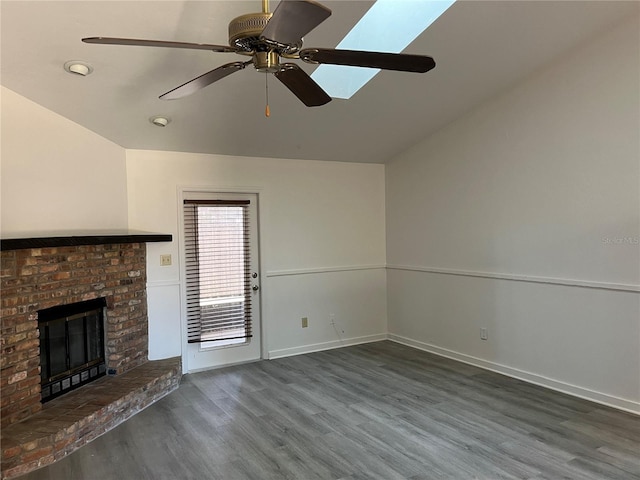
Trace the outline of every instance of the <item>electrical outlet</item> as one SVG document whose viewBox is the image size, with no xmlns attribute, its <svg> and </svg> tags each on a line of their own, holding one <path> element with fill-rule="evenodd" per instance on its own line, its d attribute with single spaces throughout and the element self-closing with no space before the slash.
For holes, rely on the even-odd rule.
<svg viewBox="0 0 640 480">
<path fill-rule="evenodd" d="M 162 254 L 164 255 L 160 255 L 160 265 L 163 266 L 169 266 L 173 263 L 172 262 L 171 254 Z"/>
<path fill-rule="evenodd" d="M 331 325 L 335 325 L 335 315 L 336 314 L 333 313 L 329 314 L 329 318 L 330 322 Z"/>
<path fill-rule="evenodd" d="M 483 340 L 488 340 L 488 329 L 486 328 L 481 328 L 480 331 L 480 339 Z"/>
<path fill-rule="evenodd" d="M 308 326 L 308 318 L 306 317 L 302 317 L 301 320 L 301 324 L 302 328 L 307 328 Z"/>
</svg>

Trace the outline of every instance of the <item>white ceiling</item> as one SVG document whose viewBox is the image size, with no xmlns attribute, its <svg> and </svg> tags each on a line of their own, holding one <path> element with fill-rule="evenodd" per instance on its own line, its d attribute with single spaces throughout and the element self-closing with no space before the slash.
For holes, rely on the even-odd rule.
<svg viewBox="0 0 640 480">
<path fill-rule="evenodd" d="M 406 49 L 405 53 L 427 54 L 435 58 L 437 67 L 427 74 L 382 72 L 350 100 L 335 100 L 322 107 L 307 108 L 273 77 L 269 78 L 271 118 L 264 118 L 265 77 L 248 67 L 188 97 L 170 102 L 157 99 L 160 94 L 224 63 L 247 59 L 237 55 L 202 51 L 84 44 L 79 39 L 89 36 L 129 37 L 227 45 L 227 24 L 235 16 L 261 10 L 261 1 L 1 1 L 1 84 L 128 149 L 148 149 L 232 155 L 383 163 L 493 95 L 559 58 L 581 43 L 612 27 L 625 17 L 638 14 L 638 2 L 594 1 L 459 1 Z M 305 38 L 305 47 L 334 47 L 368 8 L 371 1 L 326 1 L 334 14 Z M 85 78 L 65 73 L 63 65 L 68 60 L 85 60 L 94 66 L 96 72 Z M 147 119 L 156 114 L 170 116 L 173 122 L 165 128 L 153 127 Z M 298 62 L 310 74 L 314 66 Z"/>
</svg>

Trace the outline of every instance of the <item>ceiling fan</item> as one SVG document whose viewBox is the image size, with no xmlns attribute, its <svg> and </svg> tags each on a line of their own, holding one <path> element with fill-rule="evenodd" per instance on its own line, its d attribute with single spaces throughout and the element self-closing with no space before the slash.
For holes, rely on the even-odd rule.
<svg viewBox="0 0 640 480">
<path fill-rule="evenodd" d="M 166 41 L 121 38 L 95 37 L 83 38 L 82 42 L 96 44 L 142 46 L 194 49 L 251 56 L 251 60 L 227 63 L 193 79 L 163 94 L 158 98 L 167 100 L 180 98 L 191 94 L 251 64 L 260 72 L 271 73 L 308 107 L 324 105 L 332 99 L 304 70 L 294 63 L 288 62 L 281 63 L 281 59 L 299 59 L 307 63 L 342 65 L 421 73 L 425 73 L 435 67 L 435 61 L 429 56 L 318 48 L 302 48 L 303 37 L 331 15 L 331 10 L 314 0 L 281 0 L 274 12 L 269 12 L 268 0 L 262 0 L 262 12 L 242 15 L 232 20 L 229 25 L 229 46 Z"/>
</svg>

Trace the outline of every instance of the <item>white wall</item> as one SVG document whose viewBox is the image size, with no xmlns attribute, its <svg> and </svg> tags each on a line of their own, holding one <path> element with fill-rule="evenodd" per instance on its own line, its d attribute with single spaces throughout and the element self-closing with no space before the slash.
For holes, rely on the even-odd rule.
<svg viewBox="0 0 640 480">
<path fill-rule="evenodd" d="M 104 229 L 127 229 L 127 210 L 125 150 L 121 147 L 69 120 L 25 98 L 2 86 L 1 91 L 1 228 L 3 235 L 49 231 Z"/>
<path fill-rule="evenodd" d="M 398 340 L 631 410 L 640 411 L 640 185 L 640 120 L 638 18 L 628 21 L 476 109 L 387 164 L 386 191 L 389 333 Z M 479 339 L 479 328 L 488 328 L 489 340 Z"/>
<path fill-rule="evenodd" d="M 127 150 L 129 224 L 131 228 L 174 234 L 172 244 L 148 244 L 148 283 L 150 326 L 150 358 L 160 358 L 181 354 L 180 313 L 179 188 L 208 188 L 213 191 L 255 191 L 259 194 L 262 292 L 262 319 L 266 356 L 275 357 L 369 340 L 385 338 L 386 330 L 384 199 L 384 166 L 376 165 L 234 157 L 152 151 Z M 173 266 L 160 267 L 159 256 L 166 253 L 173 255 Z M 329 313 L 334 313 L 340 329 L 337 333 L 329 321 Z M 309 318 L 309 328 L 301 329 L 302 316 Z"/>
</svg>

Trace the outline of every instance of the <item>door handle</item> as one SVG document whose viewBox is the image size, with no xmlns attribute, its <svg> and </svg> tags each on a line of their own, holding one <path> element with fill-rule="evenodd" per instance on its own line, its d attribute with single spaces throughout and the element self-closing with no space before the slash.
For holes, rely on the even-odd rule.
<svg viewBox="0 0 640 480">
<path fill-rule="evenodd" d="M 253 285 L 252 288 L 253 291 L 257 291 L 259 290 L 259 286 L 257 285 Z"/>
</svg>

